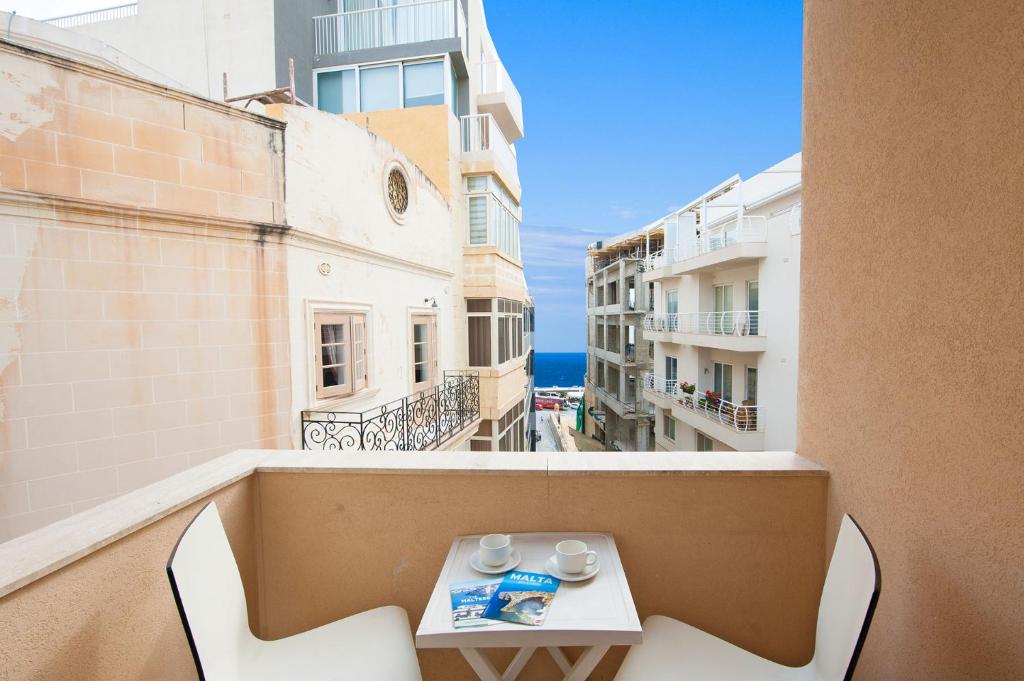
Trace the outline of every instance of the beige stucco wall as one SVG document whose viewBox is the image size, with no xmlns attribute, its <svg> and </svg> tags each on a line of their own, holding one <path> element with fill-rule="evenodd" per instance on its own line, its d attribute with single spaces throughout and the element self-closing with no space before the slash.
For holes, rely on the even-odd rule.
<svg viewBox="0 0 1024 681">
<path fill-rule="evenodd" d="M 656 612 L 678 617 L 776 660 L 796 664 L 809 658 L 823 570 L 826 473 L 811 463 L 783 453 L 765 454 L 767 466 L 750 459 L 734 459 L 708 467 L 684 454 L 654 460 L 651 454 L 622 454 L 620 468 L 607 466 L 607 456 L 435 454 L 430 460 L 386 453 L 369 460 L 361 455 L 239 451 L 98 508 L 61 527 L 48 528 L 0 549 L 0 667 L 8 678 L 76 681 L 80 679 L 192 681 L 195 671 L 166 577 L 166 560 L 184 526 L 209 499 L 216 499 L 243 576 L 253 631 L 265 639 L 277 638 L 389 602 L 407 608 L 415 630 L 453 536 L 484 531 L 604 531 L 614 534 L 640 617 Z M 455 651 L 422 651 L 420 657 L 426 681 L 470 681 L 472 672 Z M 525 676 L 538 681 L 560 678 L 547 656 L 536 656 Z M 609 681 L 625 651 L 616 648 L 591 679 Z M 514 505 L 492 503 L 495 498 L 517 498 Z M 51 544 L 59 536 L 67 547 Z"/>
<path fill-rule="evenodd" d="M 454 115 L 448 105 L 436 105 L 402 109 L 393 109 L 370 112 L 347 114 L 340 116 L 386 139 L 416 163 L 447 199 L 453 195 L 451 164 L 458 153 L 458 138 L 450 139 Z M 461 196 L 461 187 L 455 186 L 456 196 Z"/>
<path fill-rule="evenodd" d="M 196 680 L 195 668 L 168 582 L 165 565 L 181 532 L 209 499 L 216 500 L 245 585 L 251 626 L 258 627 L 257 534 L 253 510 L 256 499 L 255 481 L 249 477 L 119 540 L 49 576 L 0 599 L 0 677 L 14 681 L 157 680 Z"/>
<path fill-rule="evenodd" d="M 283 221 L 283 185 L 282 126 L 217 104 L 109 71 L 91 67 L 0 41 L 0 72 L 8 84 L 0 97 L 0 110 L 8 114 L 0 120 L 0 187 L 4 188 L 139 207 L 267 223 Z"/>
<path fill-rule="evenodd" d="M 511 360 L 500 367 L 490 368 L 479 368 L 480 380 L 481 418 L 486 419 L 499 419 L 506 411 L 525 398 L 525 391 L 528 380 L 524 372 L 525 358 L 520 358 L 516 360 Z"/>
<path fill-rule="evenodd" d="M 467 298 L 506 298 L 517 301 L 523 301 L 527 294 L 525 279 L 521 262 L 517 261 L 506 255 L 493 246 L 465 246 L 463 264 L 463 295 Z"/>
<path fill-rule="evenodd" d="M 279 241 L 283 231 L 283 149 L 281 124 L 130 78 L 0 43 L 0 75 L 6 79 L 0 129 L 0 542 L 240 447 L 288 446 L 287 262 Z"/>
<path fill-rule="evenodd" d="M 1020 679 L 1024 668 L 1024 532 L 1020 531 L 1024 512 L 1024 425 L 1016 392 L 1024 371 L 1022 310 L 1024 106 L 1020 73 L 1024 72 L 1021 4 L 1016 0 L 944 3 L 886 0 L 852 3 L 812 0 L 806 2 L 804 201 L 798 451 L 831 469 L 829 528 L 832 537 L 843 511 L 854 514 L 876 546 L 883 571 L 881 599 L 857 674 L 861 679 L 950 681 Z"/>
</svg>

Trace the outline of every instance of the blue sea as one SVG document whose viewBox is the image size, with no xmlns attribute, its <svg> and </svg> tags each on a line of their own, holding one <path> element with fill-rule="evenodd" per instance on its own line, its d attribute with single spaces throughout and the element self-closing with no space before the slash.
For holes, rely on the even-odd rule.
<svg viewBox="0 0 1024 681">
<path fill-rule="evenodd" d="M 535 352 L 535 386 L 539 388 L 554 387 L 570 387 L 583 386 L 587 356 L 585 352 L 565 353 Z"/>
</svg>

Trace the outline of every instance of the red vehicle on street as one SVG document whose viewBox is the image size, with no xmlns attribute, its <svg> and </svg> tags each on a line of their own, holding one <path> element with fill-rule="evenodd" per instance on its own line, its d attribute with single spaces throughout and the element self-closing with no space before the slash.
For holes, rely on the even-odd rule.
<svg viewBox="0 0 1024 681">
<path fill-rule="evenodd" d="M 561 400 L 556 398 L 540 396 L 535 396 L 535 405 L 538 410 L 550 409 L 554 409 L 556 405 L 560 407 L 561 405 Z"/>
</svg>

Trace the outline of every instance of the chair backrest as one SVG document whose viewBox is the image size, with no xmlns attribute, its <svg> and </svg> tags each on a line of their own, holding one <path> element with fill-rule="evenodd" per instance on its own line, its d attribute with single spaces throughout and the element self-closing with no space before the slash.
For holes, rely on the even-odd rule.
<svg viewBox="0 0 1024 681">
<path fill-rule="evenodd" d="M 870 625 L 880 592 L 881 578 L 879 565 L 873 548 L 861 529 L 851 516 L 844 515 L 825 581 L 818 612 L 815 653 L 813 663 L 817 681 L 850 681 Z"/>
<path fill-rule="evenodd" d="M 167 563 L 167 572 L 178 609 L 201 681 L 214 681 L 221 678 L 241 678 L 241 661 L 252 655 L 261 642 L 253 636 L 249 627 L 244 590 L 238 569 L 215 503 L 211 502 L 196 516 L 183 532 Z"/>
</svg>

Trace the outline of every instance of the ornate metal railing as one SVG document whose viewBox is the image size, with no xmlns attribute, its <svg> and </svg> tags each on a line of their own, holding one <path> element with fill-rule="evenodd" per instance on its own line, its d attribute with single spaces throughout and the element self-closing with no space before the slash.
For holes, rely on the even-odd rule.
<svg viewBox="0 0 1024 681">
<path fill-rule="evenodd" d="M 362 412 L 318 411 L 302 411 L 302 430 L 303 450 L 321 450 L 419 451 L 434 449 L 460 433 L 480 416 L 480 388 L 478 371 L 450 371 L 444 373 L 443 381 L 432 389 L 419 392 Z"/>
</svg>

